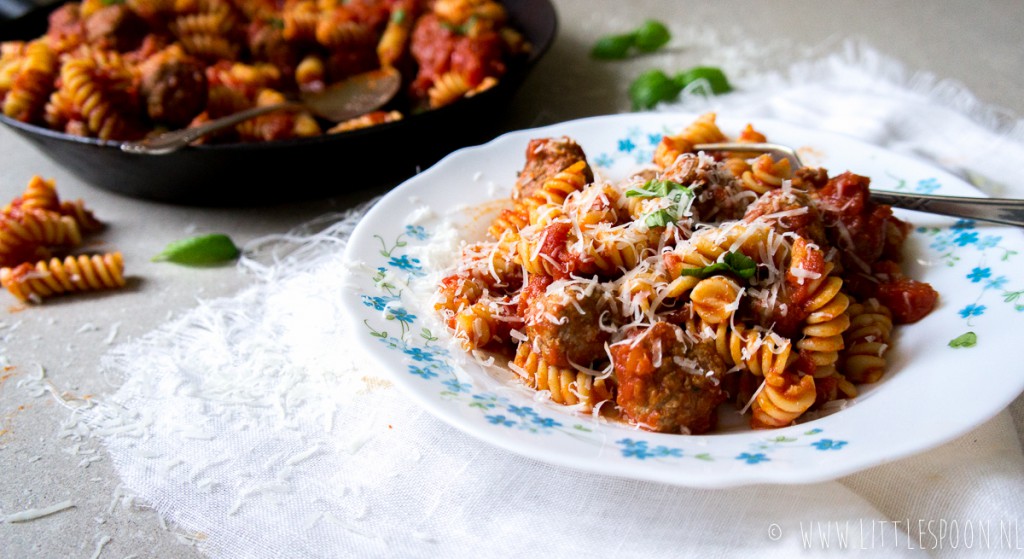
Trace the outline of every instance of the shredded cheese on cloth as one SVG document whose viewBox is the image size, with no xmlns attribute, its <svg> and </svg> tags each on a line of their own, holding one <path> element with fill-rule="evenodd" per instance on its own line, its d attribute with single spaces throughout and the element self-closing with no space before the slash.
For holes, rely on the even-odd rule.
<svg viewBox="0 0 1024 559">
<path fill-rule="evenodd" d="M 597 556 L 623 543 L 618 532 L 600 529 L 613 517 L 618 524 L 646 531 L 652 523 L 642 512 L 653 507 L 665 513 L 652 522 L 670 535 L 690 517 L 678 504 L 690 491 L 546 466 L 477 441 L 433 418 L 392 386 L 384 372 L 367 366 L 368 358 L 346 341 L 366 333 L 350 331 L 342 304 L 348 271 L 341 253 L 362 209 L 248 246 L 241 267 L 263 280 L 231 298 L 201 301 L 194 309 L 141 338 L 114 345 L 103 364 L 112 377 L 124 379 L 121 388 L 109 398 L 79 402 L 65 429 L 72 433 L 89 432 L 103 440 L 124 483 L 118 494 L 137 495 L 185 533 L 202 536 L 181 538 L 214 558 L 313 557 L 469 557 L 512 554 L 533 557 L 575 556 L 582 550 Z M 660 542 L 634 541 L 622 556 L 655 556 L 666 547 Z M 431 244 L 416 255 L 442 269 L 446 260 L 442 250 Z M 556 541 L 535 537 L 538 517 L 563 535 Z M 437 277 L 425 277 L 421 286 L 401 285 L 421 297 L 433 291 Z M 516 382 L 495 382 L 495 394 L 526 390 Z M 465 357 L 465 367 L 487 365 L 493 358 L 476 354 Z M 768 487 L 762 489 L 764 502 L 782 501 L 782 491 Z M 438 245 L 458 246 L 457 237 L 441 233 Z M 569 517 L 586 528 L 556 528 Z M 533 393 L 537 405 L 545 405 L 548 392 Z M 688 537 L 680 533 L 672 547 L 683 546 Z M 502 517 L 500 534 L 493 530 L 496 516 Z M 32 381 L 45 385 L 43 370 Z M 580 281 L 580 294 L 594 287 Z M 400 343 L 390 335 L 381 344 Z M 453 358 L 463 354 L 452 346 Z"/>
</svg>

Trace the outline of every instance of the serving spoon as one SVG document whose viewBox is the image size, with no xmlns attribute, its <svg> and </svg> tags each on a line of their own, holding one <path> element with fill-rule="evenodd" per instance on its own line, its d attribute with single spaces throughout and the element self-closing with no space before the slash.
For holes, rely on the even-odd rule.
<svg viewBox="0 0 1024 559">
<path fill-rule="evenodd" d="M 890 206 L 936 214 L 1024 227 L 1024 199 L 982 198 L 912 194 L 872 190 L 870 199 Z M 693 145 L 695 151 L 727 151 L 770 153 L 777 153 L 790 160 L 796 169 L 804 166 L 795 150 L 785 145 L 768 143 L 717 142 Z"/>
<path fill-rule="evenodd" d="M 119 148 L 125 152 L 138 154 L 157 155 L 171 153 L 202 137 L 264 114 L 285 110 L 291 111 L 306 110 L 331 122 L 340 122 L 372 111 L 384 105 L 394 97 L 401 85 L 401 74 L 393 68 L 387 67 L 352 76 L 329 86 L 318 92 L 302 93 L 299 99 L 268 105 L 255 107 L 216 119 L 198 126 L 159 134 L 139 141 L 122 143 Z"/>
</svg>

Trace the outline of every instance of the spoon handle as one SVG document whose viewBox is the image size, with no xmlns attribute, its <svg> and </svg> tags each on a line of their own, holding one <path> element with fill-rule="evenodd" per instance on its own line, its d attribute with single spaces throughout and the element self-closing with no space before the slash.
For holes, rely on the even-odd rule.
<svg viewBox="0 0 1024 559">
<path fill-rule="evenodd" d="M 172 131 L 149 137 L 139 141 L 122 143 L 120 147 L 123 152 L 150 155 L 159 155 L 173 152 L 208 134 L 228 128 L 261 115 L 281 110 L 297 110 L 303 108 L 303 103 L 292 101 L 255 107 L 212 120 L 201 125 L 184 129 Z"/>
<path fill-rule="evenodd" d="M 1016 199 L 984 198 L 931 195 L 923 195 L 872 190 L 870 199 L 890 206 L 942 215 L 965 218 L 1016 226 L 1024 228 L 1024 200 Z"/>
<path fill-rule="evenodd" d="M 1020 227 L 1024 227 L 1024 200 L 1017 199 L 984 198 L 913 194 L 882 191 L 871 189 L 871 200 L 895 207 L 947 216 L 966 218 Z M 769 143 L 749 143 L 724 142 L 718 143 L 697 144 L 693 146 L 695 151 L 734 151 L 768 153 L 777 153 L 789 159 L 796 169 L 803 166 L 796 151 L 788 146 Z"/>
</svg>

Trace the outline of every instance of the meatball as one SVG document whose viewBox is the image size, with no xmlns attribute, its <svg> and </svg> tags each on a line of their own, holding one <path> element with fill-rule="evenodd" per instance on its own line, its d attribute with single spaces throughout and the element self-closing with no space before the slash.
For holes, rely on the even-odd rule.
<svg viewBox="0 0 1024 559">
<path fill-rule="evenodd" d="M 821 217 L 815 204 L 807 193 L 796 189 L 783 188 L 770 190 L 759 197 L 754 203 L 747 207 L 743 220 L 749 223 L 759 219 L 771 224 L 779 233 L 791 231 L 810 240 L 819 246 L 824 247 L 828 245 Z M 790 212 L 781 216 L 774 215 L 783 212 Z"/>
<path fill-rule="evenodd" d="M 875 203 L 870 198 L 870 178 L 846 172 L 833 178 L 820 190 L 812 194 L 818 200 L 818 206 L 824 215 L 826 223 L 836 225 L 826 230 L 833 245 L 842 250 L 842 263 L 845 269 L 861 272 L 869 272 L 872 264 L 879 260 L 885 246 L 885 240 L 888 224 L 893 218 L 890 206 Z"/>
<path fill-rule="evenodd" d="M 744 190 L 739 182 L 719 163 L 709 157 L 686 153 L 680 156 L 660 173 L 659 179 L 674 182 L 692 189 L 696 196 L 690 209 L 694 220 L 708 222 L 740 219 L 748 204 L 756 197 L 751 193 Z"/>
<path fill-rule="evenodd" d="M 520 199 L 531 195 L 534 191 L 542 186 L 545 181 L 578 161 L 586 161 L 586 156 L 582 148 L 575 142 L 568 138 L 543 138 L 530 140 L 526 150 L 526 160 L 523 168 L 518 175 L 513 194 L 513 198 Z M 587 184 L 594 180 L 591 169 L 587 166 L 584 171 Z"/>
<path fill-rule="evenodd" d="M 79 43 L 84 32 L 84 24 L 81 18 L 79 3 L 69 2 L 54 10 L 48 17 L 47 37 L 51 44 L 64 46 L 73 43 Z"/>
<path fill-rule="evenodd" d="M 104 7 L 90 15 L 85 21 L 85 30 L 89 43 L 122 52 L 126 52 L 137 48 L 142 42 L 148 31 L 148 27 L 144 20 L 123 4 L 116 4 Z"/>
<path fill-rule="evenodd" d="M 567 368 L 574 364 L 587 366 L 605 356 L 605 343 L 610 340 L 610 332 L 601 328 L 601 317 L 609 308 L 610 297 L 603 291 L 593 288 L 588 284 L 560 281 L 551 284 L 543 294 L 533 297 L 526 311 L 526 332 L 535 345 L 535 349 L 548 364 Z"/>
<path fill-rule="evenodd" d="M 717 421 L 717 407 L 729 397 L 720 384 L 728 367 L 710 342 L 692 343 L 685 337 L 681 328 L 666 322 L 658 322 L 648 329 L 641 331 L 612 347 L 612 356 L 618 387 L 616 403 L 630 421 L 646 429 L 659 432 L 693 434 L 705 433 L 713 429 Z"/>
<path fill-rule="evenodd" d="M 802 167 L 793 172 L 792 183 L 793 187 L 804 190 L 817 190 L 823 188 L 827 183 L 829 179 L 826 169 L 818 167 Z"/>
<path fill-rule="evenodd" d="M 286 40 L 282 28 L 271 21 L 265 20 L 255 20 L 250 23 L 246 30 L 246 43 L 254 60 L 268 62 L 280 68 L 284 69 L 290 74 L 297 65 L 299 57 L 298 48 L 294 43 Z"/>
<path fill-rule="evenodd" d="M 140 88 L 149 117 L 154 121 L 175 128 L 184 127 L 205 108 L 207 101 L 208 87 L 203 64 L 185 54 L 176 47 L 172 47 L 154 55 L 140 66 L 141 81 Z"/>
</svg>

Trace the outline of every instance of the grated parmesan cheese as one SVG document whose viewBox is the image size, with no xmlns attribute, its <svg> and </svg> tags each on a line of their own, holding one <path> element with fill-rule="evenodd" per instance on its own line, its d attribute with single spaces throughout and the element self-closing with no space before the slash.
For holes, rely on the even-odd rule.
<svg viewBox="0 0 1024 559">
<path fill-rule="evenodd" d="M 70 500 L 66 500 L 46 507 L 38 508 L 32 508 L 10 514 L 3 518 L 3 522 L 8 523 L 18 523 L 31 521 L 45 517 L 68 509 L 77 506 Z"/>
</svg>

